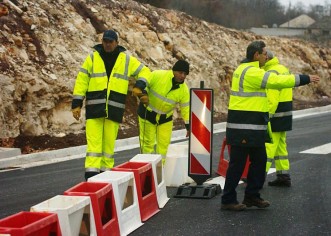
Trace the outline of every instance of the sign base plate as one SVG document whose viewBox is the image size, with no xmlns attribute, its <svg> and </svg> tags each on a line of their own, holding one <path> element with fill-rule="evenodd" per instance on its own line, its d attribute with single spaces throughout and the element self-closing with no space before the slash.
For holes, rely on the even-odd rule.
<svg viewBox="0 0 331 236">
<path fill-rule="evenodd" d="M 219 184 L 204 184 L 200 185 L 192 184 L 184 184 L 178 187 L 176 195 L 173 196 L 176 198 L 191 198 L 208 199 L 212 198 L 223 191 Z"/>
</svg>

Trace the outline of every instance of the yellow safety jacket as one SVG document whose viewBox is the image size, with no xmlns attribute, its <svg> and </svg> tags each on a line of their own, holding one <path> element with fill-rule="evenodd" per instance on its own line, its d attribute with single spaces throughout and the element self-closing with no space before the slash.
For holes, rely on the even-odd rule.
<svg viewBox="0 0 331 236">
<path fill-rule="evenodd" d="M 280 90 L 270 89 L 267 90 L 267 95 L 269 103 L 269 107 L 270 119 L 271 127 L 273 132 L 279 132 L 292 130 L 292 124 L 293 90 L 292 88 L 285 88 Z M 290 73 L 289 69 L 279 63 L 278 57 L 274 57 L 266 63 L 264 67 L 263 67 L 266 71 L 284 75 L 289 75 Z"/>
<path fill-rule="evenodd" d="M 141 80 L 147 83 L 150 72 L 148 68 L 141 63 L 134 57 L 120 51 L 109 78 L 108 79 L 104 63 L 98 51 L 93 51 L 85 60 L 77 76 L 73 94 L 73 104 L 80 104 L 81 107 L 85 97 L 86 99 L 86 119 L 90 119 L 104 117 L 117 122 L 122 122 L 125 106 L 126 96 L 128 91 L 129 77 L 133 77 L 137 80 Z"/>
<path fill-rule="evenodd" d="M 173 80 L 174 75 L 172 70 L 156 70 L 151 73 L 148 84 L 146 88 L 149 98 L 149 103 L 146 112 L 146 109 L 141 103 L 138 110 L 138 115 L 142 118 L 147 120 L 154 124 L 161 124 L 172 120 L 172 116 L 177 104 L 179 104 L 180 108 L 181 116 L 185 122 L 185 124 L 189 124 L 189 111 L 190 96 L 188 87 L 185 82 L 182 84 L 178 84 L 173 87 L 172 78 Z"/>
<path fill-rule="evenodd" d="M 297 75 L 278 75 L 274 73 L 271 73 L 259 68 L 259 64 L 258 60 L 253 62 L 244 62 L 240 64 L 233 74 L 228 113 L 226 133 L 227 141 L 230 145 L 253 147 L 259 147 L 264 145 L 268 137 L 267 129 L 269 118 L 269 112 L 268 101 L 266 93 L 266 89 L 275 89 L 290 88 L 308 83 L 310 82 L 306 75 L 304 79 Z"/>
</svg>

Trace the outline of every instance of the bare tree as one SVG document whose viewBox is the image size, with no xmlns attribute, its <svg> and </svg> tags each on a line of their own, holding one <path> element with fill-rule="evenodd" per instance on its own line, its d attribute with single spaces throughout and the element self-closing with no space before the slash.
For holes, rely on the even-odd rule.
<svg viewBox="0 0 331 236">
<path fill-rule="evenodd" d="M 158 7 L 178 10 L 207 21 L 219 24 L 229 28 L 242 29 L 246 29 L 252 27 L 260 27 L 263 25 L 267 25 L 271 28 L 274 24 L 278 25 L 287 21 L 304 13 L 307 13 L 302 3 L 298 3 L 286 9 L 286 7 L 280 4 L 278 0 L 152 0 L 135 0 L 142 3 L 147 3 Z M 311 6 L 309 13 L 309 15 L 313 16 L 317 9 Z"/>
</svg>

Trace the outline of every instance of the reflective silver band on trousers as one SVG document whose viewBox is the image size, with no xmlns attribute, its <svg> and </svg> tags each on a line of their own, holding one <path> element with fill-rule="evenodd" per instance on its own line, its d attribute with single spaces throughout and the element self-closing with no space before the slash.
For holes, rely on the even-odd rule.
<svg viewBox="0 0 331 236">
<path fill-rule="evenodd" d="M 262 125 L 246 124 L 241 124 L 231 123 L 227 123 L 226 127 L 229 128 L 234 129 L 238 129 L 255 130 L 265 130 L 267 129 L 267 125 Z"/>
</svg>

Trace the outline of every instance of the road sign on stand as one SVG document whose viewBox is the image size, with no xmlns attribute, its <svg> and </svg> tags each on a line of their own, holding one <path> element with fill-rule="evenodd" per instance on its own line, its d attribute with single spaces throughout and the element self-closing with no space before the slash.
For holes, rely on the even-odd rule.
<svg viewBox="0 0 331 236">
<path fill-rule="evenodd" d="M 188 175 L 196 182 L 193 184 L 185 184 L 180 186 L 175 197 L 198 198 L 211 198 L 222 191 L 219 184 L 204 184 L 205 181 L 211 177 L 212 169 L 212 153 L 213 117 L 213 89 L 203 89 L 203 80 L 200 85 L 200 89 L 190 89 L 190 133 L 189 142 Z"/>
</svg>

